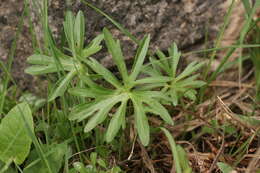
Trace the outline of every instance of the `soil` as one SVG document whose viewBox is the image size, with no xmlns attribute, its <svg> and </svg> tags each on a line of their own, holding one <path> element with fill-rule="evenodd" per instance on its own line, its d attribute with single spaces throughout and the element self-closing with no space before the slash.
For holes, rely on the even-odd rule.
<svg viewBox="0 0 260 173">
<path fill-rule="evenodd" d="M 152 39 L 151 44 L 151 50 L 159 49 L 166 50 L 172 42 L 176 42 L 180 49 L 185 50 L 189 50 L 198 45 L 202 45 L 208 32 L 210 37 L 214 38 L 223 18 L 224 12 L 221 6 L 225 0 L 159 0 L 130 0 L 92 0 L 90 2 L 106 12 L 125 27 L 133 34 L 139 38 L 149 33 Z M 49 20 L 52 31 L 56 37 L 62 27 L 62 23 L 66 9 L 71 9 L 75 12 L 81 10 L 85 13 L 87 25 L 87 40 L 90 40 L 95 35 L 101 31 L 105 26 L 111 29 L 114 35 L 123 41 L 124 54 L 127 58 L 131 58 L 136 47 L 127 37 L 122 34 L 105 18 L 78 1 L 73 4 L 65 3 L 60 0 L 52 0 L 50 4 L 49 11 L 50 16 Z M 14 40 L 17 27 L 23 8 L 23 2 L 14 0 L 0 0 L 0 60 L 7 61 L 12 41 Z M 12 73 L 17 82 L 19 87 L 23 90 L 35 90 L 35 77 L 23 73 L 26 66 L 26 59 L 33 51 L 31 44 L 31 35 L 29 31 L 29 24 L 26 18 L 22 33 L 19 38 L 12 68 Z M 109 66 L 111 61 L 109 56 L 100 57 L 105 65 Z M 36 15 L 32 15 L 37 26 L 39 26 L 38 20 Z M 37 35 L 41 35 L 39 28 Z M 33 8 L 33 10 L 37 12 L 37 8 Z"/>
</svg>

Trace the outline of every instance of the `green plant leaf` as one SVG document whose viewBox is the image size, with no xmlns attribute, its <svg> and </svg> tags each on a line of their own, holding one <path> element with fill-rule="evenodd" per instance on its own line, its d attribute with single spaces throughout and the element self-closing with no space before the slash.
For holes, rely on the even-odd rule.
<svg viewBox="0 0 260 173">
<path fill-rule="evenodd" d="M 60 169 L 62 165 L 63 159 L 65 155 L 65 154 L 68 150 L 68 148 L 67 144 L 63 143 L 64 144 L 58 144 L 49 146 L 44 148 L 46 158 L 48 161 L 53 172 L 54 173 L 59 172 Z M 30 155 L 28 159 L 29 159 L 28 162 L 29 162 L 22 172 L 26 173 L 44 173 L 48 172 L 48 170 L 46 166 L 38 156 L 36 151 L 34 150 Z"/>
<path fill-rule="evenodd" d="M 80 51 L 83 47 L 84 42 L 85 30 L 85 21 L 84 16 L 82 11 L 79 11 L 77 14 L 75 21 L 74 28 L 74 35 L 76 46 Z"/>
<path fill-rule="evenodd" d="M 75 18 L 72 13 L 71 11 L 67 11 L 65 15 L 65 20 L 63 24 L 64 28 L 64 31 L 69 44 L 70 48 L 73 49 L 75 44 L 74 41 L 75 41 L 74 38 L 74 24 Z"/>
<path fill-rule="evenodd" d="M 27 63 L 41 65 L 48 65 L 54 63 L 54 61 L 53 57 L 48 56 L 40 54 L 34 54 L 30 56 L 27 58 Z"/>
<path fill-rule="evenodd" d="M 112 56 L 113 59 L 118 68 L 119 71 L 125 83 L 126 82 L 128 81 L 128 74 L 126 64 L 125 64 L 123 55 L 121 50 L 120 43 L 115 41 L 113 38 L 111 33 L 110 33 L 105 27 L 103 31 L 107 49 L 108 47 L 108 50 Z"/>
<path fill-rule="evenodd" d="M 178 153 L 177 146 L 172 136 L 168 130 L 164 128 L 160 128 L 164 133 L 168 140 L 170 144 L 173 155 L 173 159 L 175 164 L 176 172 L 178 173 L 182 173 L 181 165 L 180 160 L 179 154 Z"/>
<path fill-rule="evenodd" d="M 120 94 L 107 99 L 107 100 L 100 102 L 99 103 L 95 105 L 96 109 L 98 110 L 93 117 L 89 120 L 84 129 L 85 132 L 89 132 L 90 131 L 94 128 L 99 124 L 103 122 L 105 119 L 107 115 L 113 106 L 119 102 L 120 102 L 128 96 L 125 94 Z"/>
<path fill-rule="evenodd" d="M 92 152 L 90 155 L 91 164 L 94 166 L 96 165 L 97 159 L 97 153 L 96 152 Z"/>
<path fill-rule="evenodd" d="M 189 164 L 189 159 L 188 161 L 187 155 L 184 149 L 179 145 L 177 145 L 177 149 L 179 158 L 180 158 L 180 162 L 183 172 L 184 173 L 192 173 L 192 169 Z"/>
<path fill-rule="evenodd" d="M 154 99 L 152 99 L 145 97 L 147 98 L 143 98 L 143 101 L 147 104 L 149 105 L 149 109 L 147 109 L 149 113 L 150 112 L 160 116 L 165 122 L 171 125 L 173 125 L 174 124 L 172 119 L 168 112 L 159 102 Z"/>
<path fill-rule="evenodd" d="M 163 76 L 157 76 L 159 77 L 155 76 L 157 77 L 149 77 L 137 80 L 133 82 L 135 85 L 146 84 L 151 83 L 149 84 L 156 83 L 164 83 L 168 82 L 172 80 L 172 78 Z"/>
<path fill-rule="evenodd" d="M 148 35 L 149 36 L 145 36 L 141 42 L 141 43 L 137 51 L 135 58 L 135 63 L 134 63 L 130 77 L 130 80 L 133 81 L 135 80 L 142 69 L 143 63 L 145 58 L 147 54 L 148 49 L 150 40 L 150 36 Z"/>
<path fill-rule="evenodd" d="M 109 124 L 106 134 L 106 140 L 107 142 L 111 142 L 114 138 L 121 127 L 124 121 L 126 111 L 127 101 L 128 100 L 124 100 L 121 104 L 117 111 L 113 116 Z"/>
<path fill-rule="evenodd" d="M 134 95 L 132 99 L 134 107 L 135 124 L 137 129 L 138 135 L 140 139 L 142 144 L 145 146 L 147 146 L 149 144 L 150 136 L 150 132 L 149 127 L 148 120 L 145 114 L 144 108 L 143 108 L 141 103 L 138 98 L 135 98 Z"/>
<path fill-rule="evenodd" d="M 193 62 L 189 64 L 181 74 L 176 77 L 176 81 L 178 81 L 190 75 L 194 72 L 201 68 L 204 64 L 204 62 L 200 63 Z"/>
<path fill-rule="evenodd" d="M 88 46 L 89 47 L 86 47 L 83 51 L 82 56 L 85 58 L 90 56 L 96 53 L 100 50 L 101 50 L 102 46 L 100 44 L 104 37 L 104 35 L 102 34 L 100 34 L 92 40 Z"/>
<path fill-rule="evenodd" d="M 20 103 L 13 108 L 2 120 L 0 126 L 0 160 L 1 160 L 6 163 L 10 160 L 14 161 L 17 164 L 22 164 L 28 155 L 30 150 L 30 148 L 32 141 L 29 135 L 28 134 L 28 130 L 34 131 L 33 130 L 33 120 L 31 110 L 27 103 Z M 29 127 L 30 129 L 27 128 Z"/>
<path fill-rule="evenodd" d="M 93 98 L 104 97 L 108 97 L 106 96 L 113 93 L 99 92 L 98 91 L 91 88 L 71 88 L 67 91 L 71 94 L 75 96 L 84 97 Z"/>
<path fill-rule="evenodd" d="M 101 75 L 104 79 L 115 87 L 117 88 L 121 88 L 122 86 L 119 80 L 115 77 L 113 73 L 112 73 L 97 61 L 95 59 L 91 58 L 90 57 L 90 61 L 87 61 L 89 66 L 97 73 Z"/>
<path fill-rule="evenodd" d="M 154 59 L 154 64 L 155 64 L 159 65 L 162 69 L 170 75 L 171 73 L 171 69 L 169 65 L 168 60 L 164 53 L 162 51 L 158 50 L 157 49 L 156 54 L 159 58 L 160 60 L 161 61 L 155 60 Z"/>
<path fill-rule="evenodd" d="M 56 72 L 58 71 L 55 64 L 51 64 L 47 66 L 38 65 L 34 65 L 29 67 L 25 69 L 25 73 L 27 73 L 33 75 L 38 75 L 50 73 Z"/>
<path fill-rule="evenodd" d="M 78 72 L 74 71 L 72 71 L 68 73 L 65 78 L 57 82 L 56 86 L 54 90 L 49 97 L 48 102 L 49 100 L 49 102 L 53 100 L 59 96 L 62 96 L 66 90 L 71 80 L 76 74 Z"/>
<path fill-rule="evenodd" d="M 174 42 L 169 49 L 168 51 L 171 58 L 170 60 L 171 60 L 172 73 L 171 75 L 172 77 L 176 77 L 177 68 L 181 54 L 182 53 L 178 52 L 177 46 Z"/>
</svg>

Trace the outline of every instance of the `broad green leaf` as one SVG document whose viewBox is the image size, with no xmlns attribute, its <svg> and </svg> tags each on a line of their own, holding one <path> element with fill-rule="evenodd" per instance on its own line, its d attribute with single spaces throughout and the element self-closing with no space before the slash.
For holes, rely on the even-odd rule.
<svg viewBox="0 0 260 173">
<path fill-rule="evenodd" d="M 76 74 L 78 72 L 74 71 L 70 71 L 72 72 L 69 72 L 63 80 L 57 82 L 56 86 L 54 90 L 49 97 L 48 101 L 52 101 L 53 100 L 59 96 L 62 96 L 66 90 L 71 80 Z"/>
<path fill-rule="evenodd" d="M 142 106 L 141 102 L 138 101 L 138 98 L 132 98 L 133 103 L 134 107 L 135 124 L 137 129 L 138 135 L 140 139 L 142 144 L 145 146 L 147 146 L 149 144 L 150 136 L 150 132 L 149 127 L 148 120 L 145 113 L 144 108 Z"/>
<path fill-rule="evenodd" d="M 143 63 L 145 58 L 147 54 L 148 49 L 150 40 L 150 36 L 148 35 L 149 36 L 145 36 L 141 42 L 141 43 L 137 51 L 137 53 L 135 57 L 135 63 L 134 63 L 130 77 L 130 80 L 133 81 L 135 80 L 142 69 Z"/>
<path fill-rule="evenodd" d="M 128 80 L 128 74 L 127 69 L 121 49 L 120 44 L 120 43 L 115 41 L 113 38 L 111 33 L 105 28 L 104 27 L 103 34 L 104 32 L 104 37 L 108 50 L 112 56 L 113 59 L 120 73 L 121 74 L 124 81 L 125 82 L 129 81 Z"/>
<path fill-rule="evenodd" d="M 62 144 L 52 145 L 44 148 L 45 154 L 45 156 L 48 161 L 50 165 L 51 170 L 55 173 L 57 172 L 58 173 L 61 168 L 63 160 L 64 157 L 66 152 L 68 151 L 68 147 L 66 143 Z M 28 162 L 28 165 L 24 168 L 23 172 L 26 173 L 47 173 L 48 171 L 48 170 L 45 164 L 38 156 L 37 152 L 35 150 L 30 154 Z"/>
<path fill-rule="evenodd" d="M 17 164 L 22 164 L 28 155 L 30 150 L 30 148 L 32 141 L 29 135 L 28 134 L 28 130 L 31 130 L 33 133 L 33 120 L 31 110 L 27 103 L 20 103 L 13 108 L 2 120 L 0 126 L 0 160 L 1 160 L 6 163 L 10 160 L 14 161 Z"/>
<path fill-rule="evenodd" d="M 74 35 L 76 46 L 80 51 L 83 47 L 84 42 L 85 30 L 85 25 L 84 16 L 82 11 L 79 11 L 77 14 L 75 21 L 74 28 Z"/>
<path fill-rule="evenodd" d="M 125 117 L 127 102 L 127 100 L 123 101 L 117 111 L 113 116 L 109 124 L 106 134 L 106 140 L 107 142 L 111 142 L 114 138 L 121 127 Z"/>
</svg>

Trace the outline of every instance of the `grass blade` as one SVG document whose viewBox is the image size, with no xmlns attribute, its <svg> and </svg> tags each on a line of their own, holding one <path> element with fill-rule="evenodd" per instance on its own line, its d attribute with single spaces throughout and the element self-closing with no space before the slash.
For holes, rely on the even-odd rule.
<svg viewBox="0 0 260 173">
<path fill-rule="evenodd" d="M 173 159 L 175 164 L 176 170 L 177 173 L 182 173 L 181 164 L 180 165 L 180 160 L 177 149 L 177 146 L 172 136 L 168 130 L 162 127 L 163 128 L 160 128 L 164 133 L 168 140 L 170 144 L 173 155 Z"/>
</svg>

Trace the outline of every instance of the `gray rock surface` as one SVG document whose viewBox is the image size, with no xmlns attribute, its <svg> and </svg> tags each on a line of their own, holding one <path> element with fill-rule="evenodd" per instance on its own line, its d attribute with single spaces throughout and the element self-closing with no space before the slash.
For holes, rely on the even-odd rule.
<svg viewBox="0 0 260 173">
<path fill-rule="evenodd" d="M 207 29 L 210 37 L 214 38 L 216 32 L 222 21 L 224 13 L 220 6 L 226 0 L 91 0 L 90 2 L 106 12 L 138 38 L 142 38 L 146 34 L 150 34 L 152 39 L 151 42 L 151 49 L 155 50 L 159 48 L 165 51 L 172 42 L 176 42 L 181 49 L 190 49 L 195 45 L 203 43 Z M 122 41 L 125 57 L 132 58 L 136 45 L 116 29 L 108 20 L 77 0 L 70 6 L 65 4 L 64 0 L 51 0 L 49 10 L 50 17 L 49 21 L 54 34 L 57 36 L 61 28 L 65 10 L 70 8 L 75 12 L 79 10 L 83 11 L 86 17 L 87 27 L 87 40 L 92 39 L 97 33 L 101 32 L 103 27 L 109 27 L 114 35 Z M 14 0 L 0 0 L 0 59 L 6 62 L 11 43 L 14 38 L 18 22 L 21 15 L 23 2 Z M 20 87 L 25 89 L 31 87 L 33 83 L 32 77 L 23 73 L 23 71 L 26 65 L 25 60 L 32 52 L 31 40 L 31 36 L 29 32 L 29 26 L 27 21 L 18 43 L 13 69 L 13 75 L 19 82 Z M 101 54 L 100 56 L 106 56 L 104 62 L 105 64 L 110 61 L 109 56 Z"/>
</svg>

